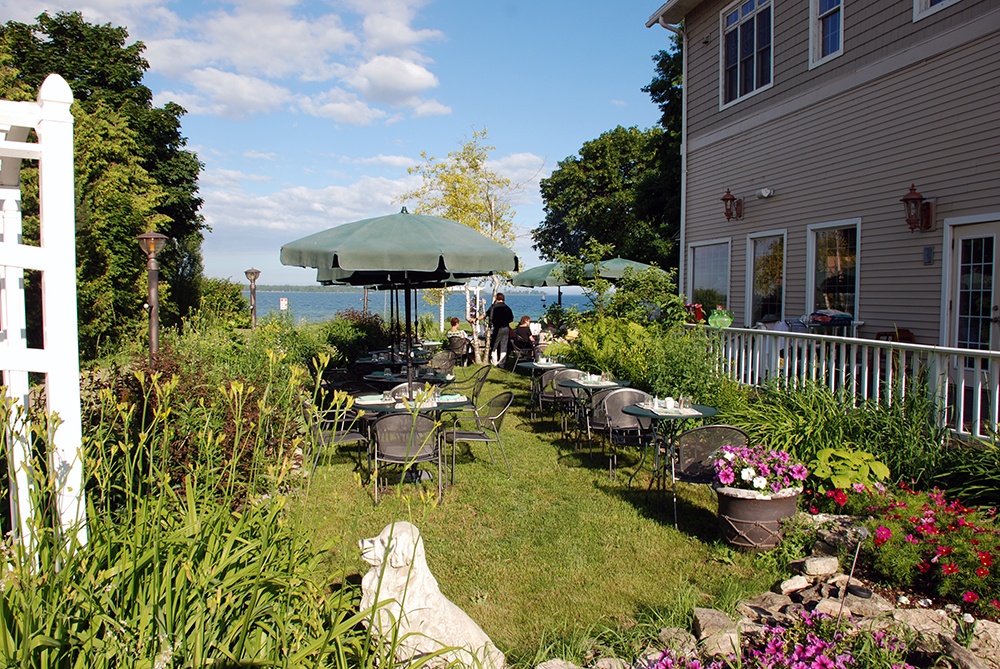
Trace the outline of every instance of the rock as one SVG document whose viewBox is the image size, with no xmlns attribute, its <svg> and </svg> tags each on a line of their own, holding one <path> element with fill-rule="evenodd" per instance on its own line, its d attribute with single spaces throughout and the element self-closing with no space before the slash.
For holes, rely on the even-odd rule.
<svg viewBox="0 0 1000 669">
<path fill-rule="evenodd" d="M 828 598 L 823 598 L 817 602 L 813 610 L 814 612 L 826 614 L 833 618 L 837 618 L 841 613 L 842 604 L 839 600 Z M 842 616 L 846 617 L 852 614 L 851 610 L 844 604 Z"/>
<path fill-rule="evenodd" d="M 803 567 L 805 575 L 816 576 L 826 576 L 836 574 L 839 570 L 839 561 L 836 556 L 814 556 L 805 559 Z"/>
<path fill-rule="evenodd" d="M 609 657 L 602 657 L 593 664 L 594 669 L 634 669 L 630 664 L 619 658 Z"/>
<path fill-rule="evenodd" d="M 1000 624 L 986 620 L 979 620 L 976 624 L 973 640 L 972 649 L 978 656 L 985 659 L 989 666 L 1000 669 Z"/>
<path fill-rule="evenodd" d="M 794 594 L 793 600 L 797 601 L 807 607 L 805 608 L 813 608 L 815 604 L 826 597 L 819 586 L 814 586 L 801 590 Z"/>
<path fill-rule="evenodd" d="M 949 618 L 942 610 L 904 609 L 895 609 L 890 616 L 895 621 L 909 627 L 921 635 L 935 638 L 941 634 L 951 634 L 953 627 Z"/>
<path fill-rule="evenodd" d="M 782 595 L 788 595 L 792 593 L 797 592 L 809 587 L 810 583 L 809 579 L 801 575 L 797 575 L 780 583 L 778 587 L 778 592 Z"/>
<path fill-rule="evenodd" d="M 694 631 L 699 641 L 702 653 L 708 656 L 738 654 L 739 650 L 739 640 L 738 631 L 734 623 L 725 613 L 712 609 L 694 608 Z"/>
<path fill-rule="evenodd" d="M 581 669 L 580 667 L 570 662 L 557 658 L 546 661 L 536 666 L 536 669 Z"/>
<path fill-rule="evenodd" d="M 786 595 L 779 594 L 771 592 L 766 592 L 752 598 L 740 602 L 736 607 L 736 612 L 756 622 L 760 622 L 764 621 L 768 618 L 773 618 L 782 607 L 792 603 L 791 598 Z"/>
<path fill-rule="evenodd" d="M 638 656 L 632 666 L 635 669 L 653 669 L 659 661 L 663 654 L 663 650 L 649 650 Z"/>
<path fill-rule="evenodd" d="M 987 665 L 977 657 L 974 653 L 958 644 L 955 640 L 943 634 L 938 637 L 942 644 L 945 654 L 957 665 L 958 669 L 988 669 Z"/>
<path fill-rule="evenodd" d="M 697 648 L 697 639 L 689 631 L 676 627 L 662 628 L 658 635 L 658 639 L 663 646 L 674 651 L 678 654 L 687 656 L 693 654 Z"/>
<path fill-rule="evenodd" d="M 699 642 L 710 636 L 722 632 L 735 631 L 735 625 L 728 615 L 723 612 L 714 609 L 700 608 L 696 607 L 693 611 L 694 620 L 693 631 Z"/>
<path fill-rule="evenodd" d="M 891 611 L 895 608 L 888 600 L 877 594 L 873 593 L 869 598 L 862 598 L 848 593 L 845 599 L 845 605 L 855 616 L 875 617 Z"/>
</svg>

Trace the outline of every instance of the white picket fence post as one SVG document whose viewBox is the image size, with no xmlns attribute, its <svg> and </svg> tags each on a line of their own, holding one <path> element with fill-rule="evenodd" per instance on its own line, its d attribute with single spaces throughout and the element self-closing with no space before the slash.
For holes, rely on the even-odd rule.
<svg viewBox="0 0 1000 669">
<path fill-rule="evenodd" d="M 28 373 L 45 374 L 46 414 L 59 417 L 49 422 L 56 428 L 48 440 L 57 493 L 57 507 L 63 531 L 73 531 L 82 543 L 87 541 L 81 451 L 82 440 L 77 319 L 74 198 L 72 92 L 64 79 L 53 73 L 41 86 L 37 102 L 0 101 L 0 203 L 2 211 L 0 234 L 0 369 L 4 374 L 6 393 L 15 406 L 26 411 L 29 401 Z M 32 544 L 29 522 L 32 485 L 36 484 L 30 465 L 28 427 L 22 418 L 7 426 L 11 451 L 8 458 L 15 483 L 10 502 L 22 543 Z M 20 164 L 22 159 L 38 159 L 39 171 L 40 245 L 36 246 L 22 244 L 20 202 Z M 27 348 L 23 276 L 26 269 L 40 272 L 42 300 L 43 348 Z M 26 141 L 32 128 L 38 137 L 37 143 Z"/>
</svg>

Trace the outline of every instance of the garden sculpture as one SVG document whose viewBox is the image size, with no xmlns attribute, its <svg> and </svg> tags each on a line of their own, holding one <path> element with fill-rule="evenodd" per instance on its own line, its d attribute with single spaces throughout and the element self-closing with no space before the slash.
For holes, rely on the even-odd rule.
<svg viewBox="0 0 1000 669">
<path fill-rule="evenodd" d="M 426 662 L 428 667 L 443 667 L 457 663 L 462 666 L 486 669 L 504 669 L 505 657 L 475 621 L 443 595 L 426 562 L 423 542 L 418 529 L 409 522 L 399 521 L 386 526 L 377 537 L 363 539 L 359 542 L 362 558 L 372 566 L 362 580 L 361 610 L 370 612 L 365 624 L 371 626 L 375 635 L 384 640 L 395 640 L 395 659 L 402 663 L 447 649 Z M 398 630 L 392 629 L 398 622 Z"/>
</svg>

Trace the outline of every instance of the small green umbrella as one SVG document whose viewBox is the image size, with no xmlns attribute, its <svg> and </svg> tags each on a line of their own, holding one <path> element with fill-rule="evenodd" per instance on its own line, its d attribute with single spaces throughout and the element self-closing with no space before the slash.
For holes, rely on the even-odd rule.
<svg viewBox="0 0 1000 669">
<path fill-rule="evenodd" d="M 599 271 L 601 278 L 612 282 L 622 278 L 627 270 L 630 269 L 636 272 L 641 272 L 652 268 L 659 269 L 654 266 L 636 261 L 626 259 L 619 257 L 600 261 L 599 266 Z M 589 277 L 594 277 L 594 267 L 592 263 L 588 263 L 585 268 L 585 275 Z"/>
<path fill-rule="evenodd" d="M 551 262 L 527 269 L 519 273 L 512 278 L 512 283 L 517 286 L 532 287 L 547 287 L 571 285 L 562 275 L 563 267 L 561 263 L 555 262 Z"/>
</svg>

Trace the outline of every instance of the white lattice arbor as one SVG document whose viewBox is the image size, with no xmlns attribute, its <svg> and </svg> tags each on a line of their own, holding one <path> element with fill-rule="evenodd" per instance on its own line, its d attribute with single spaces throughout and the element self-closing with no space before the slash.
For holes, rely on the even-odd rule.
<svg viewBox="0 0 1000 669">
<path fill-rule="evenodd" d="M 54 433 L 49 435 L 50 458 L 57 487 L 58 510 L 63 530 L 75 531 L 81 542 L 86 541 L 85 514 L 82 485 L 80 387 L 77 321 L 74 198 L 72 93 L 64 78 L 54 74 L 47 77 L 39 92 L 37 102 L 0 101 L 0 322 L 0 366 L 7 395 L 16 406 L 29 407 L 29 372 L 45 374 L 46 413 L 59 416 Z M 21 540 L 30 543 L 31 490 L 37 483 L 31 465 L 27 427 L 21 419 L 7 425 L 8 461 L 13 482 L 10 504 Z M 40 242 L 38 247 L 22 243 L 20 170 L 22 159 L 37 159 L 39 168 Z M 27 344 L 24 287 L 24 270 L 39 271 L 42 292 L 43 348 L 29 348 Z M 27 141 L 33 129 L 38 142 Z"/>
</svg>

